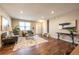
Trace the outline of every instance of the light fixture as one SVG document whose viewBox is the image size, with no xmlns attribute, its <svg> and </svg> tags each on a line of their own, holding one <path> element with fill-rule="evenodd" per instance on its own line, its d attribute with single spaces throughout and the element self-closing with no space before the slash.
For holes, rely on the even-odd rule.
<svg viewBox="0 0 79 59">
<path fill-rule="evenodd" d="M 54 11 L 52 9 L 51 14 L 54 14 Z"/>
<path fill-rule="evenodd" d="M 38 22 L 44 22 L 44 20 L 38 20 Z"/>
<path fill-rule="evenodd" d="M 23 14 L 23 11 L 20 11 L 21 14 Z"/>
</svg>

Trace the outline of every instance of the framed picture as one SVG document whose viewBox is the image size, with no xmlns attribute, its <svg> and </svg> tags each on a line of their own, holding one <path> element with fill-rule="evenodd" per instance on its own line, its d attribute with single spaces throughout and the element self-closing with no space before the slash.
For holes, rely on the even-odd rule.
<svg viewBox="0 0 79 59">
<path fill-rule="evenodd" d="M 2 31 L 8 31 L 9 25 L 9 20 L 5 17 L 2 16 L 1 20 L 2 18 Z"/>
<path fill-rule="evenodd" d="M 75 21 L 71 21 L 58 24 L 60 25 L 59 28 L 60 29 L 68 29 L 73 28 L 77 28 L 77 20 L 73 20 Z"/>
</svg>

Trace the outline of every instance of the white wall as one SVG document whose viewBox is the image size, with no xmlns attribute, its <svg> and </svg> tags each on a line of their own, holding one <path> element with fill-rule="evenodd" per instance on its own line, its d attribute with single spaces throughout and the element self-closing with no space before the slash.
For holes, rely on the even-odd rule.
<svg viewBox="0 0 79 59">
<path fill-rule="evenodd" d="M 8 21 L 9 19 L 9 24 L 10 26 L 8 27 L 11 27 L 11 20 L 9 16 L 8 16 L 6 12 L 2 11 L 4 10 L 0 8 L 0 20 L 1 20 L 1 16 L 5 17 Z M 1 21 L 0 23 L 0 48 L 1 46 L 1 33 L 4 31 L 1 31 Z"/>
<path fill-rule="evenodd" d="M 67 30 L 63 30 L 59 29 L 59 24 L 63 23 L 70 22 L 74 25 L 73 26 L 75 25 L 75 21 L 76 19 L 67 18 L 69 19 L 65 18 L 66 19 L 62 18 L 58 18 L 60 19 L 56 19 L 50 20 L 49 26 L 50 24 L 49 29 L 49 31 L 52 36 L 56 38 L 57 36 L 57 32 L 61 32 L 59 31 L 63 32 L 61 31 L 65 32 L 69 32 Z"/>
<path fill-rule="evenodd" d="M 47 33 L 47 20 L 44 20 L 42 26 L 43 29 L 41 30 L 43 30 L 42 33 Z"/>
<path fill-rule="evenodd" d="M 42 22 L 37 22 L 36 25 L 36 34 L 48 33 L 47 32 L 47 20 L 42 20 Z"/>
<path fill-rule="evenodd" d="M 69 32 L 66 30 L 59 30 L 59 24 L 61 23 L 70 22 L 74 24 L 72 25 L 74 25 L 76 18 L 78 21 L 78 31 L 79 29 L 79 16 L 78 18 L 79 14 L 79 11 L 78 10 L 74 10 L 74 11 L 69 12 L 65 14 L 61 15 L 58 17 L 51 19 L 50 18 L 49 25 L 49 33 L 50 33 L 52 37 L 57 38 L 57 32 L 61 31 L 62 32 Z M 60 39 L 68 40 L 71 38 L 67 37 L 69 36 L 62 38 Z"/>
</svg>

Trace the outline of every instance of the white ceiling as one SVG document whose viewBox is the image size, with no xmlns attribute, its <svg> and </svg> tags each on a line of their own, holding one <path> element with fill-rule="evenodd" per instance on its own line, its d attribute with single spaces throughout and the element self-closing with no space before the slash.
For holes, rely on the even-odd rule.
<svg viewBox="0 0 79 59">
<path fill-rule="evenodd" d="M 57 16 L 70 11 L 76 9 L 78 9 L 79 8 L 79 4 L 73 4 L 69 3 L 71 4 L 66 3 L 60 4 L 62 3 L 36 3 L 38 4 L 31 3 L 27 3 L 23 4 L 25 3 L 21 4 L 23 3 L 11 4 L 12 3 L 8 4 L 0 4 L 0 6 L 3 10 L 4 9 L 5 12 L 9 14 L 9 16 L 13 17 L 14 18 L 28 20 L 37 20 L 42 18 L 40 17 L 45 17 L 43 18 L 47 19 L 52 15 L 53 16 Z M 20 14 L 21 9 L 23 12 L 23 14 Z M 52 9 L 54 12 L 54 14 L 51 14 Z"/>
</svg>

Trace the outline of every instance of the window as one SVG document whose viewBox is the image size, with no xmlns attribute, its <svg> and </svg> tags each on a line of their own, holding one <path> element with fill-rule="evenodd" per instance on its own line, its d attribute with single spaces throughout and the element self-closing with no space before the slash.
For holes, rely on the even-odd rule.
<svg viewBox="0 0 79 59">
<path fill-rule="evenodd" d="M 30 30 L 31 28 L 31 23 L 29 22 L 19 22 L 20 30 Z"/>
</svg>

